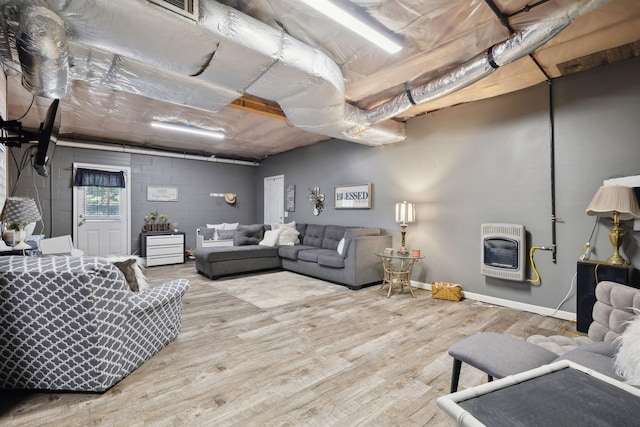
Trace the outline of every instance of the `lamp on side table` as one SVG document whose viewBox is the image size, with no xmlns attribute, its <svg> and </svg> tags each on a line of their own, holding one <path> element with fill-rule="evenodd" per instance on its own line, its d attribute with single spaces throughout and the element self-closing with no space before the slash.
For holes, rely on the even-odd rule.
<svg viewBox="0 0 640 427">
<path fill-rule="evenodd" d="M 41 216 L 38 208 L 34 200 L 30 198 L 18 197 L 10 197 L 6 199 L 0 218 L 6 224 L 17 224 L 19 230 L 16 239 L 16 243 L 13 249 L 16 250 L 32 249 L 25 241 L 27 236 L 25 228 L 29 223 L 41 220 Z"/>
<path fill-rule="evenodd" d="M 409 251 L 405 248 L 405 238 L 407 223 L 411 223 L 415 222 L 415 205 L 412 203 L 407 203 L 405 200 L 401 203 L 396 203 L 395 217 L 395 221 L 401 224 L 402 231 L 401 232 L 402 239 L 401 244 L 401 248 L 397 252 L 398 254 L 403 255 L 408 255 Z"/>
<path fill-rule="evenodd" d="M 598 190 L 586 211 L 587 215 L 593 216 L 613 218 L 613 225 L 609 237 L 614 251 L 612 255 L 608 258 L 607 263 L 615 265 L 629 265 L 627 261 L 619 254 L 619 249 L 622 243 L 625 233 L 622 227 L 620 227 L 620 221 L 632 219 L 640 217 L 640 208 L 635 194 L 632 188 L 624 186 L 602 186 Z"/>
</svg>

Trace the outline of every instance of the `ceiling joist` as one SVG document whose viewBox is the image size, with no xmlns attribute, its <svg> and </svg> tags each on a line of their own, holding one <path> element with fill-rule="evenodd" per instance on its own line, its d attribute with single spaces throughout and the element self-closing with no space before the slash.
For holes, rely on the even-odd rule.
<svg viewBox="0 0 640 427">
<path fill-rule="evenodd" d="M 242 97 L 235 100 L 228 105 L 228 107 L 264 116 L 286 121 L 286 117 L 283 111 L 276 105 L 267 102 L 258 98 L 247 95 L 243 95 Z"/>
</svg>

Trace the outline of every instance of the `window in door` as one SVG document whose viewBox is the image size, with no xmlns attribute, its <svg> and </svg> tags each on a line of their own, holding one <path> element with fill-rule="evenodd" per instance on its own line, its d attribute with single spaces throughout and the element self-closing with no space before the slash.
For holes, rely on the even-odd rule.
<svg viewBox="0 0 640 427">
<path fill-rule="evenodd" d="M 84 198 L 84 216 L 85 220 L 120 220 L 121 216 L 120 209 L 120 195 L 121 189 L 114 187 L 104 187 L 91 186 L 84 187 L 85 191 Z"/>
</svg>

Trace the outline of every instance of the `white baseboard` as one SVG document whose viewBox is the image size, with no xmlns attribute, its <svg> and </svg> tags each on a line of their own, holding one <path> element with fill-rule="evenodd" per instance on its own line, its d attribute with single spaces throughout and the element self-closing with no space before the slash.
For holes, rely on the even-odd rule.
<svg viewBox="0 0 640 427">
<path fill-rule="evenodd" d="M 464 296 L 466 299 L 470 299 L 486 303 L 520 310 L 561 319 L 566 320 L 572 320 L 576 318 L 576 314 L 572 312 L 558 310 L 519 302 L 480 294 L 463 291 Z M 431 290 L 431 285 L 429 284 L 412 280 L 411 282 L 414 287 L 422 289 Z"/>
</svg>

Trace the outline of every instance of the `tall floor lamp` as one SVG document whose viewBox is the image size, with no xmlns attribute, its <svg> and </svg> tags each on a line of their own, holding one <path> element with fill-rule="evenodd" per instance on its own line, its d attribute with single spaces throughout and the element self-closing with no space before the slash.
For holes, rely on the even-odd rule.
<svg viewBox="0 0 640 427">
<path fill-rule="evenodd" d="M 395 221 L 401 224 L 401 237 L 402 235 L 401 248 L 397 252 L 398 254 L 403 255 L 408 255 L 409 251 L 405 248 L 405 238 L 407 223 L 411 223 L 415 222 L 415 205 L 412 203 L 407 203 L 405 200 L 401 203 L 396 203 L 395 217 Z"/>
<path fill-rule="evenodd" d="M 38 208 L 34 200 L 30 198 L 18 197 L 10 197 L 6 199 L 3 209 L 0 214 L 0 218 L 6 225 L 11 224 L 17 224 L 19 229 L 16 241 L 17 242 L 13 248 L 19 250 L 32 249 L 25 241 L 27 236 L 25 228 L 29 223 L 41 220 L 41 216 Z"/>
<path fill-rule="evenodd" d="M 614 250 L 613 254 L 608 258 L 607 263 L 617 265 L 628 265 L 628 262 L 618 253 L 625 234 L 620 224 L 620 220 L 628 220 L 640 217 L 640 209 L 637 198 L 633 189 L 629 187 L 621 186 L 601 186 L 596 193 L 586 211 L 587 215 L 613 218 L 613 225 L 610 233 L 609 238 Z"/>
</svg>

